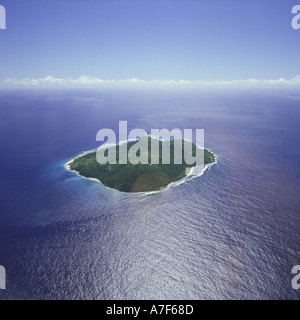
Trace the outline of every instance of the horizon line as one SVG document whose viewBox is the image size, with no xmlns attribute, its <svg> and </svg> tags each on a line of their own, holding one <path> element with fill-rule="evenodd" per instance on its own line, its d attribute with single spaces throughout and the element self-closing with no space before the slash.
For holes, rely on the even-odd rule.
<svg viewBox="0 0 300 320">
<path fill-rule="evenodd" d="M 80 76 L 77 78 L 57 78 L 49 75 L 43 78 L 24 78 L 20 80 L 13 78 L 8 78 L 1 82 L 3 83 L 5 88 L 19 87 L 43 87 L 41 88 L 50 87 L 76 87 L 80 86 L 89 87 L 97 87 L 103 85 L 147 85 L 145 86 L 154 85 L 175 85 L 198 86 L 215 86 L 222 85 L 220 86 L 243 85 L 300 85 L 300 75 L 295 75 L 294 77 L 287 79 L 282 77 L 275 79 L 258 79 L 254 78 L 233 80 L 214 80 L 210 81 L 196 80 L 175 80 L 163 79 L 147 80 L 135 78 L 127 78 L 119 80 L 111 79 L 103 79 L 96 77 L 84 75 Z"/>
</svg>

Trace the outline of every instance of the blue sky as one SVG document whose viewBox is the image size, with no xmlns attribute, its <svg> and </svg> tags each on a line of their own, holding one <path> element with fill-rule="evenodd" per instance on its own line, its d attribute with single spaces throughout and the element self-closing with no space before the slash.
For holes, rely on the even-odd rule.
<svg viewBox="0 0 300 320">
<path fill-rule="evenodd" d="M 0 30 L 0 81 L 7 79 L 35 79 L 51 76 L 55 78 L 77 78 L 83 75 L 105 79 L 119 79 L 135 78 L 147 80 L 167 79 L 171 80 L 212 81 L 254 79 L 289 79 L 300 74 L 300 31 L 291 28 L 292 7 L 300 1 L 285 0 L 130 0 L 0 0 L 0 4 L 6 8 L 7 16 L 7 30 Z"/>
</svg>

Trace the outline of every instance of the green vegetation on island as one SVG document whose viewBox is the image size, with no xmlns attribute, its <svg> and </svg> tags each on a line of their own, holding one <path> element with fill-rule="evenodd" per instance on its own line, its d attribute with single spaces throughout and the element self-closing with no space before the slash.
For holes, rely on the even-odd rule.
<svg viewBox="0 0 300 320">
<path fill-rule="evenodd" d="M 94 178 L 99 180 L 103 185 L 125 192 L 140 192 L 161 190 L 171 183 L 183 179 L 186 175 L 186 168 L 191 168 L 195 165 L 189 165 L 185 163 L 184 156 L 184 140 L 182 140 L 182 164 L 174 164 L 174 140 L 170 141 L 170 164 L 162 164 L 162 155 L 163 145 L 166 141 L 159 141 L 159 164 L 151 164 L 151 144 L 153 138 L 148 137 L 148 164 L 143 164 L 139 163 L 135 165 L 127 161 L 127 164 L 119 164 L 119 145 L 116 146 L 116 164 L 111 164 L 107 163 L 102 165 L 97 162 L 96 152 L 89 153 L 74 159 L 70 164 L 70 169 L 75 171 L 87 178 Z M 215 155 L 210 151 L 204 148 L 204 164 L 215 163 Z M 127 155 L 129 150 L 137 141 L 127 142 Z M 192 146 L 192 155 L 196 156 L 196 148 L 199 148 L 191 142 Z M 108 155 L 108 150 L 106 150 L 104 155 Z M 138 150 L 136 154 L 138 157 L 140 151 Z"/>
</svg>

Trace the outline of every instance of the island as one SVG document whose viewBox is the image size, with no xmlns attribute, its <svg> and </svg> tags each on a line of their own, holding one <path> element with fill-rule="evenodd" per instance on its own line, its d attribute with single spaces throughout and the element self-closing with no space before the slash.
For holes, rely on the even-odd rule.
<svg viewBox="0 0 300 320">
<path fill-rule="evenodd" d="M 124 192 L 145 192 L 162 190 L 172 183 L 184 179 L 189 175 L 188 171 L 192 172 L 194 165 L 188 165 L 184 160 L 184 146 L 182 149 L 182 164 L 178 164 L 174 163 L 174 152 L 175 140 L 170 140 L 170 164 L 162 164 L 162 151 L 163 145 L 166 141 L 159 140 L 159 164 L 151 164 L 151 144 L 154 138 L 148 137 L 148 154 L 149 160 L 148 164 L 132 164 L 128 162 L 125 164 L 119 164 L 119 149 L 120 145 L 116 145 L 116 164 L 111 164 L 107 163 L 102 165 L 97 162 L 96 151 L 90 152 L 75 158 L 68 163 L 68 168 L 84 177 L 97 179 L 105 186 Z M 209 149 L 204 149 L 204 165 L 209 165 L 216 162 L 216 156 Z M 127 152 L 137 141 L 127 142 Z M 192 146 L 192 154 L 195 155 L 197 146 L 189 141 Z M 184 140 L 180 139 L 183 146 Z M 109 146 L 106 151 L 108 153 Z M 192 170 L 185 170 L 190 168 Z"/>
</svg>

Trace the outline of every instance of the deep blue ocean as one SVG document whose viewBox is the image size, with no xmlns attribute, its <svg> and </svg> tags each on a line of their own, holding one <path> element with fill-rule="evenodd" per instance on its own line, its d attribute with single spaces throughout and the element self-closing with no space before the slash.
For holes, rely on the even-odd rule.
<svg viewBox="0 0 300 320">
<path fill-rule="evenodd" d="M 0 290 L 0 299 L 299 299 L 300 293 L 291 287 L 292 267 L 300 262 L 300 92 L 295 90 L 205 90 L 190 89 L 174 90 L 132 89 L 118 89 L 41 91 L 0 91 L 0 264 L 6 268 L 7 277 L 6 290 Z M 81 178 L 65 169 L 64 164 L 76 155 L 99 146 L 95 136 L 99 129 L 109 128 L 117 131 L 119 120 L 127 120 L 129 129 L 141 128 L 149 132 L 153 128 L 205 129 L 205 146 L 215 152 L 219 161 L 200 177 L 155 194 L 126 194 L 107 188 L 97 182 Z"/>
</svg>

